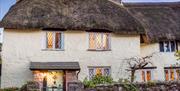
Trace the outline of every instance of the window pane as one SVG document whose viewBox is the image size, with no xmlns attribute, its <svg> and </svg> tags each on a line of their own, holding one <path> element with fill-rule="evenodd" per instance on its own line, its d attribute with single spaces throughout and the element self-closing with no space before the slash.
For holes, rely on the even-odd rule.
<svg viewBox="0 0 180 91">
<path fill-rule="evenodd" d="M 168 81 L 169 79 L 169 74 L 168 70 L 165 70 L 165 80 Z"/>
<path fill-rule="evenodd" d="M 102 76 L 102 68 L 96 68 L 96 75 L 98 75 Z"/>
<path fill-rule="evenodd" d="M 110 76 L 110 69 L 109 68 L 105 68 L 104 71 L 104 76 Z"/>
<path fill-rule="evenodd" d="M 61 49 L 61 33 L 56 33 L 55 36 L 55 48 L 57 49 Z"/>
<path fill-rule="evenodd" d="M 94 69 L 89 69 L 89 79 L 92 79 L 94 76 Z"/>
<path fill-rule="evenodd" d="M 151 71 L 147 71 L 147 81 L 150 81 L 151 79 Z"/>
<path fill-rule="evenodd" d="M 89 33 L 89 48 L 91 49 L 95 49 L 95 41 L 96 37 L 95 39 L 95 33 Z"/>
<path fill-rule="evenodd" d="M 173 41 L 171 41 L 171 52 L 174 52 L 175 50 L 175 42 Z"/>
<path fill-rule="evenodd" d="M 109 39 L 108 38 L 109 34 L 103 34 L 103 49 L 109 49 L 109 45 L 108 47 L 109 43 Z"/>
<path fill-rule="evenodd" d="M 177 78 L 177 80 L 179 80 L 180 74 L 180 70 L 176 70 Z"/>
<path fill-rule="evenodd" d="M 145 83 L 145 73 L 146 72 L 142 71 L 142 79 Z"/>
<path fill-rule="evenodd" d="M 165 52 L 170 52 L 170 50 L 169 41 L 165 41 L 167 42 L 164 42 L 164 48 Z"/>
<path fill-rule="evenodd" d="M 102 49 L 102 38 L 101 33 L 96 33 L 96 49 Z"/>
<path fill-rule="evenodd" d="M 171 80 L 174 80 L 174 70 L 172 69 L 170 69 L 170 76 Z"/>
<path fill-rule="evenodd" d="M 161 42 L 159 43 L 160 47 L 160 52 L 164 52 L 164 46 L 163 42 Z"/>
<path fill-rule="evenodd" d="M 53 32 L 48 32 L 46 33 L 47 37 L 47 48 L 53 48 Z"/>
</svg>

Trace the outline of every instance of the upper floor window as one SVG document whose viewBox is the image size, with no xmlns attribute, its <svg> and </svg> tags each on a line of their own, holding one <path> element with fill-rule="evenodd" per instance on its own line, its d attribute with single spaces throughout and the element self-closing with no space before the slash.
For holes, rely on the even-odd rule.
<svg viewBox="0 0 180 91">
<path fill-rule="evenodd" d="M 176 51 L 178 46 L 177 47 L 177 42 L 175 41 L 161 41 L 163 42 L 159 42 L 160 48 L 160 52 L 175 52 Z"/>
<path fill-rule="evenodd" d="M 169 68 L 171 69 L 165 69 L 165 80 L 168 81 L 179 80 L 180 76 L 180 69 L 175 69 Z"/>
<path fill-rule="evenodd" d="M 89 67 L 89 79 L 91 79 L 95 76 L 97 75 L 104 76 L 110 76 L 111 68 L 109 67 Z"/>
<path fill-rule="evenodd" d="M 92 50 L 90 49 L 95 50 L 110 50 L 110 33 L 99 33 L 101 32 L 97 33 L 99 32 L 94 33 L 96 32 L 93 32 L 89 33 L 89 49 Z"/>
<path fill-rule="evenodd" d="M 49 31 L 47 32 L 46 33 L 46 49 L 63 49 L 63 33 L 61 32 L 53 32 Z"/>
</svg>

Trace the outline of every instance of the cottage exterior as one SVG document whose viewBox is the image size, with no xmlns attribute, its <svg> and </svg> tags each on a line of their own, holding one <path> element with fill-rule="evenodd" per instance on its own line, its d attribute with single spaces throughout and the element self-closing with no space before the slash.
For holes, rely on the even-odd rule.
<svg viewBox="0 0 180 91">
<path fill-rule="evenodd" d="M 49 87 L 56 86 L 65 90 L 66 90 L 69 81 L 82 80 L 86 77 L 90 79 L 93 76 L 97 74 L 111 76 L 116 82 L 121 78 L 127 79 L 130 73 L 126 71 L 128 66 L 125 59 L 138 56 L 142 56 L 143 57 L 155 53 L 151 60 L 152 64 L 145 68 L 139 70 L 136 74 L 136 81 L 163 80 L 179 80 L 179 72 L 178 74 L 179 65 L 173 65 L 178 62 L 174 55 L 175 51 L 178 50 L 180 37 L 179 15 L 180 3 L 147 4 L 121 4 L 116 1 L 106 0 L 76 0 L 72 1 L 68 0 L 20 0 L 14 5 L 3 19 L 0 25 L 5 27 L 4 36 L 4 40 L 2 50 L 2 68 L 1 87 L 4 88 L 4 87 L 21 86 L 28 81 L 33 80 L 38 81 L 41 85 L 41 87 Z"/>
</svg>

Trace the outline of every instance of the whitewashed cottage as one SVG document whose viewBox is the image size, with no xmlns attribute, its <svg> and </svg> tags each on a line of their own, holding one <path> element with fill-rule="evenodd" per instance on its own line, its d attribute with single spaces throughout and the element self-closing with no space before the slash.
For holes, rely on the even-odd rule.
<svg viewBox="0 0 180 91">
<path fill-rule="evenodd" d="M 156 53 L 151 59 L 152 64 L 142 69 L 139 69 L 136 75 L 136 81 L 145 82 L 152 80 L 159 80 L 163 81 L 168 80 L 179 80 L 179 74 L 180 66 L 176 65 L 178 61 L 174 55 L 180 45 L 179 43 L 180 37 L 180 2 L 172 3 L 121 3 L 117 1 L 109 0 L 19 0 L 9 11 L 0 23 L 0 26 L 5 28 L 4 33 L 4 37 L 2 49 L 2 66 L 1 87 L 19 87 L 28 81 L 33 80 L 38 81 L 41 85 L 41 87 L 52 87 L 55 83 L 58 88 L 62 88 L 66 90 L 68 82 L 76 80 L 83 80 L 86 76 L 89 80 L 96 74 L 110 76 L 117 82 L 121 77 L 125 79 L 129 77 L 129 72 L 126 71 L 127 65 L 125 59 L 138 56 L 138 57 L 142 57 Z M 44 80 L 48 83 L 44 85 Z"/>
</svg>

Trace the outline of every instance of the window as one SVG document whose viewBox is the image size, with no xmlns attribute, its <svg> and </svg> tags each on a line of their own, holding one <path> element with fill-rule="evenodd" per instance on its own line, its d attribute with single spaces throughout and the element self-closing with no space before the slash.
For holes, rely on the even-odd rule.
<svg viewBox="0 0 180 91">
<path fill-rule="evenodd" d="M 147 82 L 152 80 L 152 70 L 148 70 L 144 69 L 141 71 L 142 76 L 141 74 L 142 80 L 143 82 Z"/>
<path fill-rule="evenodd" d="M 165 69 L 165 79 L 166 81 L 170 81 L 179 80 L 180 76 L 180 69 Z"/>
<path fill-rule="evenodd" d="M 63 36 L 62 32 L 46 32 L 46 49 L 63 49 Z"/>
<path fill-rule="evenodd" d="M 160 48 L 160 52 L 175 52 L 176 51 L 178 46 L 177 47 L 177 42 L 175 41 L 162 41 L 164 42 L 159 42 Z"/>
<path fill-rule="evenodd" d="M 110 33 L 89 33 L 89 49 L 92 50 L 90 49 L 95 50 L 109 50 L 110 48 Z"/>
<path fill-rule="evenodd" d="M 106 76 L 110 76 L 110 72 L 111 68 L 109 67 L 89 67 L 89 79 L 91 79 L 95 76 L 97 75 Z"/>
</svg>

